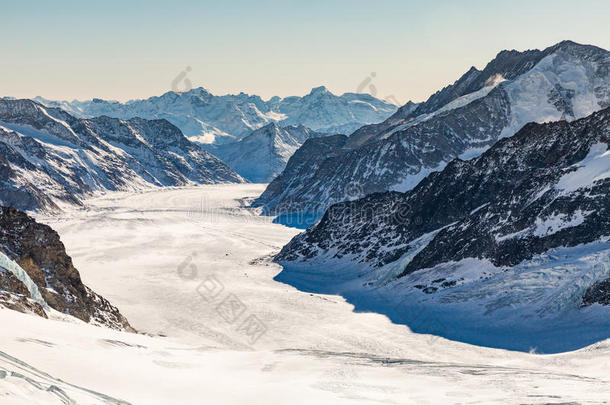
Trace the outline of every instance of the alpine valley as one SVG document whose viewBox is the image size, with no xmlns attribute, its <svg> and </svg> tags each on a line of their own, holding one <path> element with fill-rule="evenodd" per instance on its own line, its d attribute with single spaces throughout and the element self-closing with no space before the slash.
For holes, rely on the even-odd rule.
<svg viewBox="0 0 610 405">
<path fill-rule="evenodd" d="M 366 94 L 335 95 L 321 86 L 304 96 L 264 99 L 246 94 L 216 96 L 201 88 L 122 103 L 95 98 L 87 101 L 0 98 L 0 403 L 13 404 L 340 404 L 607 404 L 610 394 L 610 51 L 565 40 L 544 50 L 502 51 L 481 70 L 474 67 L 423 102 L 409 102 L 400 107 Z M 241 60 L 230 69 L 267 69 L 275 49 L 293 41 L 299 58 L 278 63 L 281 69 L 305 60 L 305 69 L 324 66 L 347 54 L 335 51 L 335 39 L 321 31 L 316 44 L 329 58 L 309 65 L 311 47 L 299 46 L 312 33 L 287 16 L 281 20 L 302 32 L 298 42 L 292 31 L 240 53 L 283 10 L 277 9 L 245 37 L 240 25 L 214 25 L 194 4 L 190 3 L 199 24 L 182 24 L 194 33 L 204 21 L 208 37 L 197 36 L 199 43 L 211 38 L 218 53 L 203 53 L 210 68 L 224 67 L 226 44 Z M 49 81 L 60 67 L 50 60 L 91 56 L 101 80 L 104 76 L 98 41 L 86 41 L 87 53 L 55 49 L 52 32 L 35 37 L 35 24 L 28 25 L 28 36 L 56 51 L 51 59 L 39 58 Z M 145 47 L 171 39 L 172 23 L 153 29 L 164 34 L 139 45 L 135 34 L 111 51 L 131 49 L 138 60 L 155 60 Z M 342 20 L 328 29 L 343 33 L 360 55 L 377 36 L 359 37 L 375 19 L 369 11 L 357 30 L 348 31 Z M 155 4 L 136 10 L 148 23 L 140 25 L 126 4 L 115 12 L 148 34 Z M 360 60 L 396 56 L 404 36 Z M 93 13 L 77 13 L 82 27 L 112 5 L 105 3 Z M 184 53 L 195 59 L 193 49 L 176 43 L 165 59 Z M 125 27 L 103 23 L 102 43 Z M 36 11 L 59 27 L 65 19 Z M 21 45 L 21 35 L 10 38 L 24 50 L 33 44 Z M 353 3 L 345 17 L 359 17 Z M 19 64 L 16 52 L 6 65 Z M 290 80 L 305 80 L 290 70 Z M 127 72 L 137 67 L 118 63 Z M 220 3 L 208 12 L 217 16 Z M 340 58 L 341 68 L 352 61 Z"/>
</svg>

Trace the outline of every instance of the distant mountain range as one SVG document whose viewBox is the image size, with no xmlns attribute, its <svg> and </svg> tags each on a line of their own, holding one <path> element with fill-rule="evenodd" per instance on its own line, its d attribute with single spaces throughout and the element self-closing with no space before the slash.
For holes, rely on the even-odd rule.
<svg viewBox="0 0 610 405">
<path fill-rule="evenodd" d="M 283 171 L 289 159 L 300 146 L 308 139 L 317 137 L 326 136 L 326 134 L 316 132 L 302 125 L 281 127 L 276 123 L 271 123 L 253 132 L 238 142 L 223 144 L 210 144 L 202 146 L 220 159 L 238 174 L 251 182 L 260 183 L 269 182 Z"/>
<path fill-rule="evenodd" d="M 334 137 L 331 141 L 325 138 L 308 139 L 301 148 L 308 153 L 295 153 L 284 170 L 268 187 L 255 203 L 267 215 L 281 215 L 286 222 L 294 222 L 297 215 L 309 225 L 319 218 L 331 204 L 387 190 L 409 191 L 430 173 L 441 170 L 455 157 L 467 158 L 477 156 L 499 140 L 512 135 L 529 122 L 545 122 L 562 119 L 571 120 L 581 118 L 610 105 L 610 52 L 600 48 L 565 41 L 544 50 L 519 51 L 503 51 L 482 70 L 472 68 L 453 84 L 432 95 L 425 103 L 418 104 L 408 103 L 382 123 L 362 127 L 349 136 Z"/>
<path fill-rule="evenodd" d="M 308 291 L 345 295 L 360 310 L 379 311 L 419 332 L 436 334 L 471 343 L 522 350 L 537 347 L 543 351 L 565 351 L 608 338 L 610 299 L 610 107 L 579 120 L 527 125 L 515 135 L 501 140 L 479 157 L 471 160 L 454 159 L 442 171 L 430 174 L 410 191 L 375 193 L 364 198 L 331 206 L 318 224 L 293 239 L 274 259 L 285 267 L 278 279 Z M 571 111 L 584 106 L 570 103 Z M 572 100 L 580 93 L 575 90 Z"/>
<path fill-rule="evenodd" d="M 303 125 L 317 132 L 349 134 L 364 125 L 383 121 L 398 109 L 396 105 L 382 101 L 368 94 L 346 93 L 340 96 L 334 95 L 324 87 L 313 88 L 310 93 L 302 97 L 274 97 L 265 102 L 259 96 L 242 93 L 235 95 L 214 96 L 202 87 L 182 93 L 170 91 L 158 97 L 152 97 L 142 100 L 134 100 L 123 103 L 98 99 L 83 101 L 53 101 L 39 97 L 34 100 L 46 106 L 60 108 L 76 117 L 89 118 L 103 115 L 123 119 L 138 117 L 148 119 L 166 119 L 181 129 L 184 134 L 192 140 L 203 143 L 224 143 L 237 141 L 248 135 L 253 131 L 274 122 L 282 126 Z"/>
<path fill-rule="evenodd" d="M 58 108 L 49 108 L 30 100 L 10 100 L 2 99 L 0 104 L 0 204 L 26 210 L 57 209 L 59 203 L 80 204 L 81 198 L 92 193 L 107 190 L 135 190 L 159 186 L 177 186 L 214 183 L 243 182 L 243 178 L 198 145 L 188 140 L 177 127 L 165 120 L 147 120 L 140 118 L 122 120 L 105 116 L 87 119 L 78 119 Z"/>
</svg>

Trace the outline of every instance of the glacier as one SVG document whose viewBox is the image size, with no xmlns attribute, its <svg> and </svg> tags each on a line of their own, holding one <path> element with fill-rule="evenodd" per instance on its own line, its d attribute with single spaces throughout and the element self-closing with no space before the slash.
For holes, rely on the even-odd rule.
<svg viewBox="0 0 610 405">
<path fill-rule="evenodd" d="M 610 359 L 610 343 L 607 339 L 575 351 L 544 355 L 528 350 L 519 352 L 475 346 L 437 336 L 445 324 L 434 321 L 435 334 L 415 333 L 420 324 L 402 325 L 333 294 L 300 292 L 291 286 L 273 280 L 282 268 L 264 258 L 283 245 L 298 232 L 258 216 L 242 204 L 257 195 L 265 185 L 230 184 L 113 193 L 85 200 L 89 210 L 72 209 L 59 215 L 38 215 L 38 219 L 56 227 L 87 284 L 117 303 L 142 334 L 125 333 L 85 324 L 45 319 L 0 309 L 0 322 L 12 328 L 0 328 L 0 390 L 11 403 L 32 405 L 58 403 L 60 391 L 77 404 L 199 404 L 203 402 L 230 404 L 251 404 L 253 400 L 269 403 L 309 404 L 313 401 L 344 405 L 381 400 L 404 404 L 468 402 L 476 390 L 476 400 L 488 403 L 600 403 L 610 395 L 607 364 Z M 211 305 L 197 291 L 197 286 L 212 274 L 268 326 L 266 334 L 253 346 L 247 345 L 235 326 L 225 322 Z M 197 271 L 193 279 L 181 277 L 176 268 L 189 256 Z M 472 280 L 485 269 L 464 266 L 472 269 Z M 603 248 L 601 244 L 584 252 L 583 257 Z"/>
</svg>

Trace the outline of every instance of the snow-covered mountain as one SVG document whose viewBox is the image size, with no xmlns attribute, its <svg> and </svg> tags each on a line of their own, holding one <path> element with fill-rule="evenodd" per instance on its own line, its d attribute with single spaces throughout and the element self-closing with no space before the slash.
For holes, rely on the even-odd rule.
<svg viewBox="0 0 610 405">
<path fill-rule="evenodd" d="M 308 94 L 302 97 L 274 97 L 267 101 L 262 100 L 259 96 L 242 93 L 235 95 L 214 96 L 201 87 L 182 93 L 170 91 L 161 96 L 140 100 L 134 100 L 123 103 L 98 99 L 83 101 L 51 101 L 39 97 L 34 100 L 48 106 L 58 107 L 77 117 L 86 118 L 105 115 L 122 119 L 137 117 L 148 119 L 166 119 L 181 129 L 185 135 L 192 140 L 204 143 L 217 143 L 234 142 L 246 136 L 255 130 L 275 121 L 282 126 L 295 125 L 304 125 L 318 132 L 333 133 L 350 133 L 363 125 L 381 122 L 395 112 L 398 107 L 367 94 L 346 93 L 340 96 L 334 95 L 324 87 L 316 87 Z"/>
<path fill-rule="evenodd" d="M 547 348 L 569 344 L 570 333 L 590 334 L 599 338 L 609 338 L 610 325 L 610 107 L 583 119 L 542 124 L 528 124 L 515 135 L 501 140 L 479 157 L 468 161 L 455 159 L 440 172 L 432 173 L 408 193 L 390 192 L 372 194 L 362 199 L 332 205 L 318 224 L 293 239 L 275 258 L 286 267 L 278 279 L 312 291 L 344 294 L 360 304 L 385 313 L 411 325 L 415 314 L 442 317 L 442 322 L 457 323 L 446 330 L 448 337 L 486 345 L 516 347 L 498 337 L 505 330 L 514 341 L 544 341 Z M 565 327 L 565 342 L 546 342 L 552 334 L 548 325 Z"/>
<path fill-rule="evenodd" d="M 58 234 L 48 226 L 38 223 L 26 214 L 11 207 L 0 207 L 0 308 L 6 308 L 43 317 L 69 315 L 86 322 L 119 330 L 134 331 L 120 312 L 105 299 L 83 284 L 78 271 L 74 267 L 71 259 L 67 254 Z"/>
<path fill-rule="evenodd" d="M 276 123 L 271 123 L 253 132 L 238 142 L 223 144 L 211 144 L 202 146 L 220 159 L 243 178 L 256 183 L 265 183 L 270 181 L 283 171 L 289 159 L 300 146 L 308 139 L 327 135 L 312 130 L 302 125 L 293 125 L 281 127 Z"/>
<path fill-rule="evenodd" d="M 303 146 L 318 153 L 300 154 L 296 153 L 284 170 L 254 204 L 264 207 L 264 213 L 289 215 L 299 211 L 317 219 L 331 203 L 357 198 L 371 193 L 389 190 L 406 191 L 411 189 L 430 173 L 441 169 L 455 157 L 476 157 L 499 139 L 513 135 L 528 122 L 546 122 L 561 119 L 571 120 L 581 118 L 610 105 L 610 52 L 599 48 L 565 41 L 542 51 L 503 51 L 481 71 L 473 68 L 452 85 L 438 92 L 421 105 L 407 104 L 382 123 L 361 128 L 334 148 L 329 148 L 325 139 L 311 139 Z"/>
<path fill-rule="evenodd" d="M 216 158 L 196 144 L 189 141 L 176 127 L 165 120 L 148 121 L 137 117 L 126 121 L 104 116 L 88 119 L 78 119 L 58 108 L 48 108 L 30 100 L 0 100 L 0 200 L 0 204 L 28 210 L 44 208 L 55 209 L 58 201 L 78 204 L 82 196 L 98 191 L 143 189 L 153 186 L 178 186 L 192 184 L 231 182 L 243 182 L 242 178 Z"/>
</svg>

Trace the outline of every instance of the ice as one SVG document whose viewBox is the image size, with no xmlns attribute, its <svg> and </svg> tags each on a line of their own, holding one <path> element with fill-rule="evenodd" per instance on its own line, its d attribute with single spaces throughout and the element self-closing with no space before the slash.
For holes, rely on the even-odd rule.
<svg viewBox="0 0 610 405">
<path fill-rule="evenodd" d="M 562 119 L 575 119 L 587 116 L 601 109 L 601 100 L 597 98 L 594 88 L 603 84 L 607 78 L 595 76 L 594 72 L 598 67 L 597 63 L 586 60 L 581 60 L 562 53 L 554 53 L 544 58 L 531 70 L 512 81 L 505 82 L 501 85 L 508 95 L 511 102 L 511 123 L 502 131 L 502 137 L 511 136 L 523 127 L 526 123 L 533 122 L 541 123 L 555 121 Z M 573 116 L 559 110 L 551 101 L 549 97 L 557 88 L 569 90 L 574 92 L 571 101 Z"/>
<path fill-rule="evenodd" d="M 5 269 L 9 271 L 15 275 L 25 286 L 28 290 L 30 294 L 30 298 L 40 304 L 43 308 L 48 309 L 48 305 L 43 299 L 37 286 L 34 282 L 29 276 L 26 271 L 22 269 L 19 265 L 7 257 L 4 253 L 0 252 L 0 270 Z"/>
</svg>

